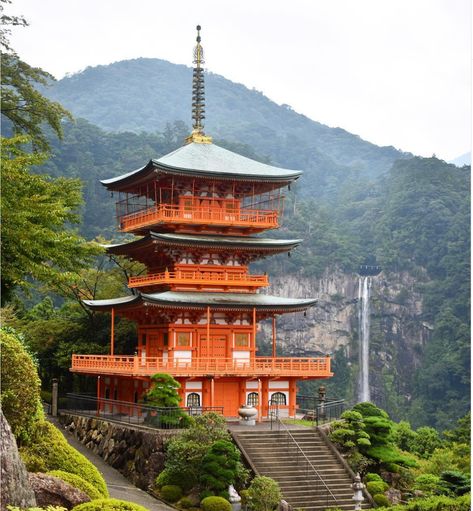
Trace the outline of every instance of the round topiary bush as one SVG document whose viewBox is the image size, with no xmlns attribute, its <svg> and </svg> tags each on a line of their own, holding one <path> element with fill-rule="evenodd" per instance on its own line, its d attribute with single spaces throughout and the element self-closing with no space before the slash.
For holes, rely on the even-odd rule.
<svg viewBox="0 0 473 511">
<path fill-rule="evenodd" d="M 388 498 L 383 494 L 375 494 L 373 497 L 373 499 L 377 506 L 382 507 L 389 507 L 391 504 Z"/>
<path fill-rule="evenodd" d="M 73 508 L 73 511 L 149 511 L 148 509 L 140 505 L 131 502 L 115 499 L 108 498 L 106 499 L 101 499 L 93 500 L 89 502 L 79 505 Z"/>
<path fill-rule="evenodd" d="M 389 485 L 383 481 L 371 481 L 366 484 L 366 487 L 369 493 L 373 496 L 377 494 L 383 494 L 389 487 Z"/>
<path fill-rule="evenodd" d="M 380 475 L 379 475 L 375 473 L 367 473 L 364 477 L 364 482 L 366 483 L 370 482 L 375 481 L 383 482 L 383 480 Z"/>
<path fill-rule="evenodd" d="M 192 507 L 193 507 L 193 501 L 188 497 L 184 496 L 177 502 L 177 506 L 182 509 L 188 509 Z"/>
<path fill-rule="evenodd" d="M 164 485 L 160 490 L 160 495 L 163 499 L 164 500 L 171 503 L 177 502 L 182 496 L 182 490 L 179 486 L 175 485 Z"/>
<path fill-rule="evenodd" d="M 159 473 L 155 480 L 155 486 L 159 489 L 166 485 L 179 485 L 180 481 L 179 475 L 167 469 L 165 469 Z"/>
<path fill-rule="evenodd" d="M 271 511 L 277 507 L 282 496 L 278 483 L 271 478 L 264 476 L 257 476 L 252 481 L 248 489 L 247 495 L 251 503 L 251 506 L 254 511 Z"/>
<path fill-rule="evenodd" d="M 28 460 L 42 458 L 47 471 L 58 470 L 77 475 L 92 484 L 99 492 L 102 497 L 107 497 L 109 496 L 105 481 L 96 467 L 84 456 L 68 444 L 62 433 L 54 426 L 48 422 L 44 421 L 39 421 L 35 424 L 31 434 L 31 440 L 28 445 L 21 448 L 20 453 L 28 471 L 29 469 Z"/>
<path fill-rule="evenodd" d="M 22 336 L 9 327 L 5 327 L 0 330 L 0 349 L 1 357 L 0 362 L 1 370 L 0 379 L 2 383 L 0 396 L 2 409 L 14 435 L 20 444 L 28 441 L 35 422 L 44 417 L 41 405 L 40 392 L 40 380 L 38 376 L 36 365 L 32 357 L 25 347 Z"/>
<path fill-rule="evenodd" d="M 89 496 L 91 500 L 97 499 L 101 499 L 102 497 L 101 493 L 90 483 L 78 475 L 67 472 L 60 470 L 54 470 L 47 473 L 47 474 L 58 478 L 78 489 L 83 491 Z"/>
<path fill-rule="evenodd" d="M 207 497 L 201 501 L 201 508 L 205 511 L 231 511 L 232 507 L 229 501 L 228 501 L 222 497 L 216 496 Z"/>
</svg>

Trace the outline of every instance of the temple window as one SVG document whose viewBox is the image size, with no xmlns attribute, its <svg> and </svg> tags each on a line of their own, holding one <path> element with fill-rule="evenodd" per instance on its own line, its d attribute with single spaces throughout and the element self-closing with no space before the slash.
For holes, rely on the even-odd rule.
<svg viewBox="0 0 473 511">
<path fill-rule="evenodd" d="M 286 396 L 284 393 L 280 392 L 275 392 L 271 397 L 270 403 L 273 405 L 285 405 L 287 404 L 286 400 Z"/>
<path fill-rule="evenodd" d="M 258 393 L 254 392 L 252 392 L 248 394 L 247 401 L 247 405 L 250 406 L 257 406 L 258 404 L 259 399 L 258 398 Z"/>
<path fill-rule="evenodd" d="M 249 345 L 249 333 L 235 333 L 235 346 L 238 347 L 248 347 Z"/>
<path fill-rule="evenodd" d="M 200 395 L 194 392 L 187 395 L 187 407 L 200 407 Z"/>
<path fill-rule="evenodd" d="M 177 335 L 177 341 L 176 345 L 179 346 L 190 346 L 191 334 L 190 332 L 179 332 Z"/>
</svg>

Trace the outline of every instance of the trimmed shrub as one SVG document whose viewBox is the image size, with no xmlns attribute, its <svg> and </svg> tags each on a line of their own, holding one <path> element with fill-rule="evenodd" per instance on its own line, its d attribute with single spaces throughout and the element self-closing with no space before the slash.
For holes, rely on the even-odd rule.
<svg viewBox="0 0 473 511">
<path fill-rule="evenodd" d="M 40 421 L 35 424 L 34 429 L 31 434 L 31 442 L 27 446 L 20 448 L 20 454 L 26 466 L 27 470 L 31 470 L 27 463 L 33 459 L 41 458 L 44 462 L 47 471 L 60 470 L 74 474 L 79 476 L 90 483 L 105 497 L 109 496 L 105 481 L 96 467 L 84 456 L 68 444 L 62 433 L 54 426 L 48 422 L 44 421 Z"/>
<path fill-rule="evenodd" d="M 407 505 L 398 505 L 386 508 L 384 511 L 471 511 L 470 504 L 471 506 L 471 497 L 469 494 L 457 498 L 453 498 L 444 496 L 437 496 L 424 499 L 414 499 L 409 501 Z"/>
<path fill-rule="evenodd" d="M 255 511 L 271 511 L 275 509 L 282 497 L 281 491 L 277 482 L 271 478 L 264 476 L 257 476 L 252 481 L 248 490 L 247 494 L 250 500 L 252 509 Z"/>
<path fill-rule="evenodd" d="M 223 498 L 218 496 L 210 496 L 205 498 L 201 502 L 201 508 L 205 511 L 231 511 L 232 509 L 230 502 Z"/>
<path fill-rule="evenodd" d="M 73 511 L 149 511 L 148 509 L 140 505 L 130 502 L 122 500 L 116 499 L 108 498 L 106 499 L 101 499 L 93 500 L 89 502 L 81 504 L 73 508 Z"/>
<path fill-rule="evenodd" d="M 159 489 L 166 485 L 180 485 L 182 478 L 182 476 L 167 469 L 165 469 L 159 473 L 155 480 L 155 486 Z"/>
<path fill-rule="evenodd" d="M 460 496 L 470 491 L 471 487 L 470 479 L 469 475 L 463 473 L 458 471 L 450 470 L 449 471 L 445 471 L 440 474 L 440 478 L 444 486 L 454 494 Z"/>
<path fill-rule="evenodd" d="M 228 486 L 235 483 L 237 475 L 237 470 L 240 459 L 240 452 L 232 443 L 225 440 L 218 440 L 212 444 L 210 448 L 202 459 L 200 482 L 203 488 L 214 492 L 218 494 L 227 490 Z"/>
<path fill-rule="evenodd" d="M 160 496 L 166 501 L 172 503 L 177 502 L 182 496 L 182 490 L 180 486 L 176 485 L 166 485 L 161 488 L 160 492 Z"/>
<path fill-rule="evenodd" d="M 375 494 L 373 497 L 373 499 L 377 506 L 383 507 L 387 507 L 390 506 L 390 502 L 388 498 L 383 494 Z"/>
<path fill-rule="evenodd" d="M 188 509 L 192 507 L 193 507 L 193 501 L 188 497 L 184 496 L 177 502 L 177 506 L 182 509 Z"/>
<path fill-rule="evenodd" d="M 366 484 L 366 487 L 368 491 L 371 495 L 381 494 L 385 492 L 389 487 L 389 485 L 383 481 L 371 481 Z"/>
<path fill-rule="evenodd" d="M 78 475 L 67 472 L 60 470 L 55 470 L 47 473 L 49 475 L 56 477 L 80 490 L 84 492 L 89 496 L 91 500 L 97 499 L 101 499 L 102 497 L 101 493 L 90 483 Z"/>
<path fill-rule="evenodd" d="M 375 473 L 367 473 L 364 477 L 364 482 L 366 483 L 370 482 L 375 481 L 383 482 L 383 480 L 380 475 L 379 475 Z"/>
<path fill-rule="evenodd" d="M 28 442 L 36 421 L 44 417 L 41 404 L 40 393 L 40 383 L 35 362 L 25 346 L 23 337 L 10 327 L 5 327 L 0 330 L 0 350 L 1 354 L 0 363 L 1 367 L 0 379 L 2 383 L 0 397 L 1 407 L 14 435 L 20 444 Z"/>
<path fill-rule="evenodd" d="M 446 488 L 442 485 L 440 477 L 436 475 L 432 474 L 422 474 L 416 478 L 414 482 L 413 489 L 421 491 L 427 495 L 425 496 L 444 494 L 448 492 Z"/>
</svg>

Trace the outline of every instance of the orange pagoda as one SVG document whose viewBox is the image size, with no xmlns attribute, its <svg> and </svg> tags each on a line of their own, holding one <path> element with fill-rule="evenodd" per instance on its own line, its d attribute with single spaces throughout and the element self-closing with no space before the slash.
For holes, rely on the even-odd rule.
<svg viewBox="0 0 473 511">
<path fill-rule="evenodd" d="M 147 274 L 129 278 L 130 296 L 106 300 L 84 300 L 89 309 L 112 312 L 110 355 L 73 355 L 71 371 L 98 377 L 98 397 L 138 402 L 149 386 L 151 375 L 158 373 L 168 373 L 181 383 L 182 407 L 223 407 L 225 417 L 236 417 L 238 408 L 243 404 L 256 405 L 260 419 L 268 416 L 269 402 L 277 403 L 281 412 L 293 417 L 296 412 L 296 380 L 301 379 L 320 379 L 332 376 L 329 357 L 313 358 L 278 357 L 276 347 L 276 317 L 281 314 L 304 311 L 315 304 L 316 300 L 285 298 L 261 294 L 260 289 L 269 286 L 268 275 L 250 274 L 249 263 L 270 255 L 288 252 L 302 242 L 254 236 L 279 226 L 283 202 L 281 190 L 300 177 L 301 171 L 278 168 L 249 159 L 215 145 L 202 129 L 205 116 L 203 58 L 199 27 L 194 53 L 193 86 L 193 130 L 183 147 L 158 159 L 152 159 L 143 168 L 101 182 L 107 189 L 118 193 L 117 214 L 120 231 L 138 236 L 137 240 L 107 247 L 109 253 L 124 256 L 143 263 L 147 269 Z M 114 321 L 116 315 L 135 321 L 139 330 L 135 355 L 118 355 L 114 353 Z M 258 357 L 256 339 L 259 321 L 272 318 L 273 330 L 272 357 Z"/>
</svg>

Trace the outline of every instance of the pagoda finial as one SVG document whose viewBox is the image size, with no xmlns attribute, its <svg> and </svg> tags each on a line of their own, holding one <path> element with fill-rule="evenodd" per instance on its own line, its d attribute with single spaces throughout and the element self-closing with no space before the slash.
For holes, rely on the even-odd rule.
<svg viewBox="0 0 473 511">
<path fill-rule="evenodd" d="M 204 126 L 203 121 L 205 118 L 205 98 L 204 71 L 202 65 L 204 62 L 204 52 L 201 43 L 201 38 L 200 34 L 201 26 L 197 25 L 196 29 L 197 29 L 196 45 L 194 49 L 194 60 L 192 91 L 192 108 L 193 130 L 190 136 L 185 139 L 187 143 L 195 142 L 198 143 L 212 143 L 212 137 L 206 136 L 203 130 Z"/>
</svg>

